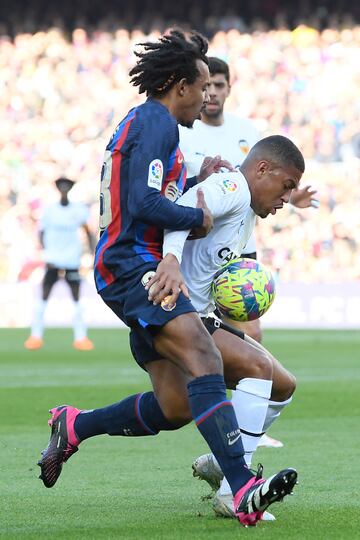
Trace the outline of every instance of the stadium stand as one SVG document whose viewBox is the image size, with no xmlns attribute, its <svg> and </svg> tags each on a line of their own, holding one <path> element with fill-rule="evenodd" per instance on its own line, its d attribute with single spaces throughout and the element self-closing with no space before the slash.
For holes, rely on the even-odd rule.
<svg viewBox="0 0 360 540">
<path fill-rule="evenodd" d="M 295 18 L 290 3 L 273 1 L 257 3 L 257 16 L 263 10 L 264 16 L 262 20 L 243 10 L 243 23 L 239 14 L 228 15 L 227 2 L 215 30 L 211 30 L 210 18 L 216 15 L 216 5 L 213 1 L 206 17 L 205 3 L 200 2 L 196 14 L 190 9 L 188 21 L 210 35 L 210 54 L 224 58 L 230 65 L 233 77 L 231 97 L 227 101 L 228 109 L 255 120 L 261 134 L 283 133 L 293 139 L 301 148 L 308 162 L 304 182 L 317 188 L 320 201 L 320 210 L 297 211 L 292 208 L 258 226 L 259 250 L 262 260 L 276 270 L 280 281 L 325 282 L 358 280 L 360 276 L 360 217 L 357 209 L 360 198 L 360 105 L 358 88 L 360 68 L 357 58 L 360 40 L 360 26 L 356 25 L 358 7 L 354 6 L 350 16 L 350 2 L 337 2 L 338 11 L 332 16 L 330 1 L 318 6 L 311 19 L 304 1 Z M 147 1 L 142 20 L 136 25 L 135 13 L 141 2 L 135 2 L 123 18 L 107 20 L 104 14 L 110 2 L 91 3 L 89 9 L 82 9 L 84 2 L 71 3 L 65 0 L 55 12 L 40 1 L 30 3 L 33 9 L 27 16 L 27 2 L 18 1 L 4 15 L 7 2 L 1 4 L 0 52 L 2 128 L 0 135 L 0 281 L 9 283 L 36 277 L 41 264 L 37 239 L 37 220 L 43 206 L 56 196 L 52 185 L 54 178 L 64 174 L 77 179 L 73 198 L 85 201 L 91 206 L 93 230 L 97 229 L 97 210 L 100 172 L 104 149 L 114 126 L 128 109 L 141 99 L 129 84 L 128 72 L 135 60 L 133 52 L 135 44 L 149 37 L 156 38 L 175 16 L 170 3 L 163 2 L 162 19 L 153 19 L 151 27 L 144 22 L 153 3 Z M 177 21 L 182 20 L 189 2 L 184 2 Z M 91 258 L 84 259 L 85 267 L 91 268 Z M 274 22 L 273 28 L 268 30 L 270 19 Z"/>
</svg>

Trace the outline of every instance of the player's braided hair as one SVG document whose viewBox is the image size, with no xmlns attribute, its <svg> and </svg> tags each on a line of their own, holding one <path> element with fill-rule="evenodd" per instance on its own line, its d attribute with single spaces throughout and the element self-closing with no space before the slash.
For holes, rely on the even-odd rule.
<svg viewBox="0 0 360 540">
<path fill-rule="evenodd" d="M 303 173 L 305 169 L 305 162 L 302 154 L 295 144 L 291 140 L 284 136 L 280 135 L 273 135 L 262 139 L 256 143 L 252 149 L 251 153 L 258 153 L 259 155 L 264 153 L 275 163 L 280 164 L 285 166 L 292 165 L 298 170 Z"/>
<path fill-rule="evenodd" d="M 206 56 L 208 45 L 207 40 L 200 34 L 196 32 L 184 32 L 179 29 L 174 29 L 161 37 L 158 42 L 148 42 L 138 44 L 143 47 L 143 51 L 134 53 L 139 59 L 134 67 L 130 70 L 131 81 L 133 85 L 139 87 L 139 93 L 145 93 L 150 96 L 158 96 L 169 91 L 171 87 L 183 78 L 190 84 L 194 83 L 199 73 L 196 64 L 196 60 L 201 60 L 208 64 L 208 60 Z"/>
</svg>

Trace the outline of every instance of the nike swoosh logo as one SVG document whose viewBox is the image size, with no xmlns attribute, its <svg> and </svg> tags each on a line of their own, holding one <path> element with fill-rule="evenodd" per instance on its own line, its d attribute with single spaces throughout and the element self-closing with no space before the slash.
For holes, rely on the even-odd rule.
<svg viewBox="0 0 360 540">
<path fill-rule="evenodd" d="M 233 439 L 229 439 L 228 441 L 228 445 L 230 446 L 234 444 L 241 436 L 241 432 L 238 436 Z"/>
</svg>

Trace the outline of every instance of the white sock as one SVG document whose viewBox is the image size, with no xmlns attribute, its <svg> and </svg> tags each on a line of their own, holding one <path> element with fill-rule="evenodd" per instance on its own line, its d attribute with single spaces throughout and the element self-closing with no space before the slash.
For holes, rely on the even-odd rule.
<svg viewBox="0 0 360 540">
<path fill-rule="evenodd" d="M 44 314 L 47 304 L 47 300 L 39 299 L 36 303 L 34 311 L 32 324 L 31 329 L 31 335 L 40 339 L 43 337 L 44 325 Z"/>
<path fill-rule="evenodd" d="M 87 330 L 84 319 L 83 314 L 83 309 L 81 304 L 78 300 L 78 302 L 74 302 L 73 328 L 74 336 L 74 341 L 84 339 L 87 335 Z"/>
<path fill-rule="evenodd" d="M 241 437 L 245 453 L 244 458 L 247 465 L 250 469 L 252 456 L 256 449 L 262 433 L 272 387 L 272 381 L 252 378 L 245 378 L 239 382 L 232 394 L 232 401 L 238 423 L 241 430 Z M 224 477 L 220 487 L 220 495 L 232 492 L 229 485 Z"/>
<path fill-rule="evenodd" d="M 292 400 L 292 395 L 288 400 L 281 402 L 269 401 L 265 420 L 263 426 L 263 432 L 266 432 L 269 428 L 280 415 L 282 411 L 283 408 L 290 404 Z"/>
</svg>

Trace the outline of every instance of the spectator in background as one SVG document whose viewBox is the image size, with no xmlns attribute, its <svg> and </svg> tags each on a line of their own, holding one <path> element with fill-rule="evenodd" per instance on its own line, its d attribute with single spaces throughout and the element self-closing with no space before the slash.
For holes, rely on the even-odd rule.
<svg viewBox="0 0 360 540">
<path fill-rule="evenodd" d="M 82 307 L 79 301 L 81 280 L 79 270 L 82 247 L 79 235 L 79 228 L 83 228 L 87 236 L 90 250 L 94 250 L 94 242 L 87 223 L 88 212 L 85 206 L 79 203 L 69 202 L 68 194 L 75 182 L 67 178 L 62 177 L 54 181 L 60 194 L 60 201 L 46 208 L 40 223 L 40 241 L 44 251 L 44 258 L 46 265 L 46 269 L 42 284 L 42 296 L 36 304 L 30 337 L 25 341 L 25 347 L 30 350 L 40 349 L 43 345 L 44 314 L 52 288 L 59 278 L 63 277 L 69 286 L 74 303 L 73 329 L 74 335 L 73 345 L 75 349 L 86 351 L 93 349 L 93 344 L 87 336 L 87 331 L 83 316 Z"/>
<path fill-rule="evenodd" d="M 226 60 L 232 74 L 232 91 L 226 101 L 226 110 L 251 119 L 261 136 L 280 132 L 298 143 L 308 164 L 303 183 L 314 185 L 321 193 L 319 211 L 286 208 L 276 222 L 277 234 L 271 218 L 257 225 L 257 248 L 262 261 L 277 271 L 281 282 L 333 282 L 360 279 L 360 215 L 357 209 L 360 198 L 360 163 L 357 140 L 360 129 L 360 94 L 356 82 L 360 76 L 360 64 L 357 60 L 360 43 L 360 26 L 334 27 L 320 31 L 313 26 L 302 24 L 293 30 L 285 27 L 266 31 L 259 28 L 253 33 L 233 29 L 215 32 L 210 43 L 210 54 Z M 138 94 L 128 83 L 128 73 L 135 61 L 132 50 L 135 43 L 144 41 L 144 32 L 138 28 L 131 31 L 121 27 L 112 32 L 99 29 L 94 32 L 79 26 L 68 39 L 60 28 L 15 35 L 13 39 L 0 34 L 0 95 L 2 128 L 0 135 L 0 281 L 8 283 L 24 274 L 23 267 L 32 268 L 37 258 L 34 230 L 40 205 L 49 195 L 49 178 L 56 178 L 64 172 L 77 179 L 77 196 L 91 205 L 91 219 L 97 222 L 98 180 L 103 158 L 101 148 L 105 147 L 111 133 L 114 115 L 119 118 L 139 102 Z M 158 34 L 156 29 L 148 36 L 152 41 Z M 300 254 L 302 249 L 311 255 L 304 259 Z M 338 231 L 339 222 L 342 226 L 341 237 Z M 29 278 L 34 281 L 35 271 Z M 6 233 L 11 228 L 11 237 Z"/>
</svg>

